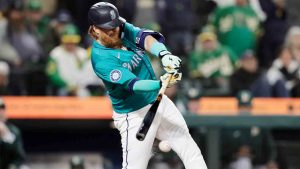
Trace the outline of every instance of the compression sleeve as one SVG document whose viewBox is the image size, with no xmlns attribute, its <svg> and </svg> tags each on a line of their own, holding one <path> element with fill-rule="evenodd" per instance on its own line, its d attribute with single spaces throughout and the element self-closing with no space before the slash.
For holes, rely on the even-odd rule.
<svg viewBox="0 0 300 169">
<path fill-rule="evenodd" d="M 159 90 L 161 86 L 160 81 L 158 80 L 138 80 L 134 82 L 135 83 L 129 86 L 129 90 L 131 90 L 133 92 L 145 92 Z"/>
<path fill-rule="evenodd" d="M 150 49 L 150 53 L 158 57 L 160 52 L 168 49 L 166 47 L 164 44 L 157 41 L 156 41 L 151 45 Z"/>
</svg>

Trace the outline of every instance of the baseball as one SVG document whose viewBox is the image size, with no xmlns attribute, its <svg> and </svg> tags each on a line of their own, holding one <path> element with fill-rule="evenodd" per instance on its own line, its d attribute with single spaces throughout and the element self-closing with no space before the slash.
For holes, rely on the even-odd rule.
<svg viewBox="0 0 300 169">
<path fill-rule="evenodd" d="M 169 152 L 171 149 L 171 147 L 167 141 L 161 141 L 158 146 L 159 146 L 159 149 L 163 152 Z"/>
</svg>

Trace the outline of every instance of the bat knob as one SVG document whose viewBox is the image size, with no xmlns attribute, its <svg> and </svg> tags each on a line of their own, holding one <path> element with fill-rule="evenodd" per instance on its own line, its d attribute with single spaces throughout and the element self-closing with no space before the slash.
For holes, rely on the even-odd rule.
<svg viewBox="0 0 300 169">
<path fill-rule="evenodd" d="M 141 133 L 137 133 L 136 136 L 136 137 L 139 141 L 143 141 L 145 138 L 145 134 Z"/>
</svg>

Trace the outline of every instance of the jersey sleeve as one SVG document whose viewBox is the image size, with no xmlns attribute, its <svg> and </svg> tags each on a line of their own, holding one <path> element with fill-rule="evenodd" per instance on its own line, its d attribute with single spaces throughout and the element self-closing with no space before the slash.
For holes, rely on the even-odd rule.
<svg viewBox="0 0 300 169">
<path fill-rule="evenodd" d="M 166 42 L 164 37 L 161 33 L 146 29 L 142 29 L 133 25 L 129 23 L 125 23 L 124 26 L 123 34 L 124 32 L 123 38 L 127 39 L 132 42 L 136 44 L 138 48 L 144 49 L 144 43 L 146 36 L 150 35 L 156 39 L 158 41 L 162 43 Z"/>
<path fill-rule="evenodd" d="M 123 33 L 122 38 L 124 38 L 132 42 L 136 43 L 137 41 L 137 37 L 138 33 L 142 30 L 138 27 L 135 27 L 135 26 L 131 24 L 126 22 L 124 25 L 123 29 Z"/>
<path fill-rule="evenodd" d="M 100 64 L 100 62 L 96 64 L 95 63 L 94 70 L 97 76 L 101 78 L 103 80 L 114 84 L 121 85 L 127 89 L 128 89 L 128 86 L 131 81 L 137 78 L 133 73 L 126 68 L 122 67 L 117 58 L 112 58 L 108 61 L 105 62 L 101 62 L 106 64 Z"/>
<path fill-rule="evenodd" d="M 50 81 L 54 86 L 59 87 L 66 87 L 67 85 L 67 84 L 60 75 L 59 72 L 57 64 L 55 60 L 56 59 L 53 59 L 50 55 L 46 68 L 46 72 Z"/>
</svg>

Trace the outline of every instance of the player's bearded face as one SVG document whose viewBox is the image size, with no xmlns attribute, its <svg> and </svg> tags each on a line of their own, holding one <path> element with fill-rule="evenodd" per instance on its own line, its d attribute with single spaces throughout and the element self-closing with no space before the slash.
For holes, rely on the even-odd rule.
<svg viewBox="0 0 300 169">
<path fill-rule="evenodd" d="M 122 45 L 120 37 L 119 38 L 120 29 L 118 26 L 117 28 L 110 30 L 101 30 L 101 32 L 99 38 L 102 44 L 103 45 L 109 48 L 120 48 Z"/>
</svg>

